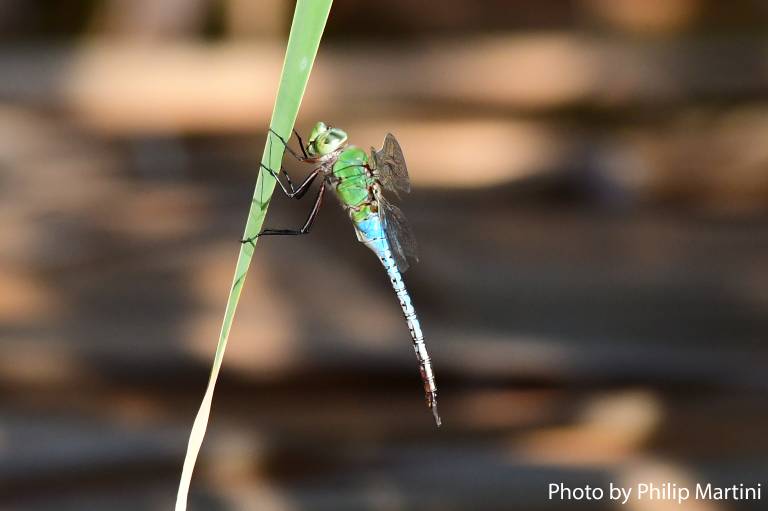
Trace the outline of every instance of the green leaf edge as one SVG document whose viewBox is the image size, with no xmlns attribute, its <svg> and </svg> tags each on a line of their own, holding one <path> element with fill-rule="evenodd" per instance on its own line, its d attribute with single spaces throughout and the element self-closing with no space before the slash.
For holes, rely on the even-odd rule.
<svg viewBox="0 0 768 511">
<path fill-rule="evenodd" d="M 290 138 L 333 0 L 297 0 L 276 100 L 269 127 L 286 140 Z M 199 454 L 208 424 L 215 386 L 219 375 L 233 320 L 255 247 L 255 244 L 241 244 L 232 285 L 228 298 L 220 334 L 207 387 L 191 431 L 178 489 L 175 511 L 186 511 L 189 490 L 195 464 Z M 250 238 L 260 232 L 275 185 L 275 180 L 270 174 L 260 169 L 244 232 L 244 238 Z M 266 151 L 273 135 L 269 132 L 262 158 L 262 164 L 272 169 L 280 169 L 284 151 L 283 145 L 276 139 L 272 145 L 272 151 Z"/>
</svg>

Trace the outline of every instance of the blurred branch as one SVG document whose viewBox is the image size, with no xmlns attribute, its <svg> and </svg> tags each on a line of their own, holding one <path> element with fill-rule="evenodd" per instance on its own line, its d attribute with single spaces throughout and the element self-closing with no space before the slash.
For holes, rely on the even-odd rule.
<svg viewBox="0 0 768 511">
<path fill-rule="evenodd" d="M 207 12 L 211 5 L 211 0 L 164 0 L 159 2 L 152 0 L 108 0 L 103 3 L 101 10 L 96 16 L 96 31 L 106 33 L 123 39 L 136 40 L 148 40 L 169 39 L 194 35 L 200 32 L 203 26 Z"/>
<path fill-rule="evenodd" d="M 537 112 L 576 107 L 629 108 L 688 101 L 693 98 L 728 99 L 757 96 L 768 88 L 768 69 L 763 65 L 768 40 L 744 40 L 692 41 L 664 44 L 562 36 L 528 36 L 451 42 L 427 48 L 336 47 L 324 51 L 304 113 L 315 116 L 320 106 L 323 112 L 378 105 L 395 114 L 432 105 L 444 112 L 446 108 Z M 6 49 L 0 51 L 0 95 L 9 99 L 63 107 L 94 127 L 115 132 L 158 131 L 195 131 L 218 132 L 250 130 L 264 125 L 271 110 L 269 84 L 274 82 L 280 70 L 280 50 L 277 46 L 240 44 L 213 46 L 175 44 L 150 47 L 93 44 L 78 50 L 54 50 L 50 48 Z"/>
<path fill-rule="evenodd" d="M 292 4 L 286 0 L 261 0 L 257 3 L 250 0 L 226 0 L 226 18 L 227 30 L 233 37 L 238 38 L 257 36 L 277 36 L 283 32 L 288 23 Z"/>
</svg>

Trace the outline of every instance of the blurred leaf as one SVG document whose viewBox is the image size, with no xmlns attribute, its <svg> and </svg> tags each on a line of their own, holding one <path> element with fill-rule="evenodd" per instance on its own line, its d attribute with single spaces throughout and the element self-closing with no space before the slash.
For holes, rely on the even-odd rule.
<svg viewBox="0 0 768 511">
<path fill-rule="evenodd" d="M 330 9 L 333 0 L 298 0 L 291 28 L 277 97 L 270 124 L 271 129 L 288 141 L 291 134 Z M 209 382 L 191 431 L 176 502 L 176 511 L 185 511 L 192 473 L 207 427 L 214 389 L 221 367 L 234 315 L 256 243 L 241 245 L 232 286 L 229 295 Z M 245 238 L 250 238 L 260 232 L 275 185 L 275 180 L 270 174 L 260 170 L 245 229 Z M 272 141 L 273 135 L 269 133 L 261 163 L 272 169 L 280 169 L 285 148 L 279 140 Z"/>
</svg>

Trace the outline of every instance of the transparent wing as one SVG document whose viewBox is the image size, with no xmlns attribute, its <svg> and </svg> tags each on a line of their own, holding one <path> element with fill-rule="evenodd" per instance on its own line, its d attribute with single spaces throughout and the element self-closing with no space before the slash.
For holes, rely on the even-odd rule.
<svg viewBox="0 0 768 511">
<path fill-rule="evenodd" d="M 371 147 L 371 152 L 377 176 L 383 187 L 396 193 L 399 190 L 407 193 L 410 192 L 410 183 L 406 163 L 400 146 L 394 135 L 388 133 L 385 138 L 382 149 L 378 151 Z"/>
<path fill-rule="evenodd" d="M 418 252 L 415 238 L 409 224 L 402 211 L 382 197 L 379 197 L 378 201 L 379 205 L 379 212 L 386 235 L 392 252 L 400 272 L 404 272 L 409 268 L 408 257 L 418 262 Z"/>
</svg>

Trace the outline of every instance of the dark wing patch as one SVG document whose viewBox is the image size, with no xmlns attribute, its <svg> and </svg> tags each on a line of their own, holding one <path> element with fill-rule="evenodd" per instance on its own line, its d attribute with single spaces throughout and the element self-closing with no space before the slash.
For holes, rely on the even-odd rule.
<svg viewBox="0 0 768 511">
<path fill-rule="evenodd" d="M 379 197 L 378 201 L 379 205 L 379 212 L 391 251 L 396 262 L 400 272 L 404 273 L 409 267 L 408 257 L 418 262 L 418 252 L 415 238 L 409 224 L 402 211 L 394 205 L 382 197 Z"/>
<path fill-rule="evenodd" d="M 406 192 L 410 192 L 410 181 L 404 157 L 400 146 L 394 135 L 388 133 L 385 138 L 382 149 L 378 151 L 371 147 L 371 154 L 375 168 L 376 176 L 384 188 L 397 193 L 398 190 Z"/>
</svg>

